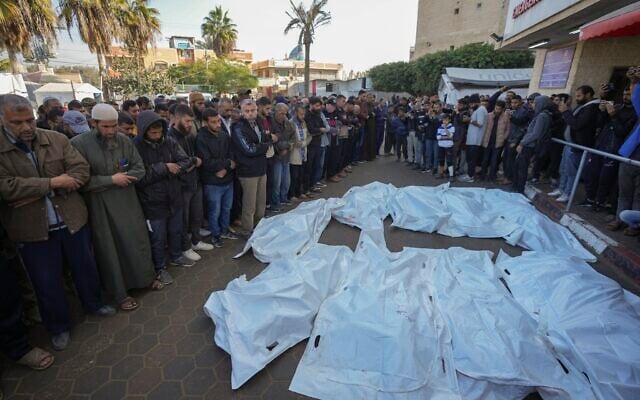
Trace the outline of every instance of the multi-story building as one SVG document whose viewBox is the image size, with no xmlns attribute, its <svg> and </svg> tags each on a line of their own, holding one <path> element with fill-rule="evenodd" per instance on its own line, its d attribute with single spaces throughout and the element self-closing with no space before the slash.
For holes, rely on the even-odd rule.
<svg viewBox="0 0 640 400">
<path fill-rule="evenodd" d="M 640 65 L 640 2 L 632 0 L 510 0 L 505 20 L 503 38 L 499 49 L 506 50 L 536 49 L 536 57 L 529 91 L 543 94 L 564 93 L 572 93 L 580 85 L 589 85 L 597 89 L 604 82 L 614 83 L 613 99 L 619 100 L 628 81 L 625 75 L 628 67 Z"/>
<path fill-rule="evenodd" d="M 153 68 L 161 70 L 173 65 L 186 64 L 201 60 L 211 60 L 216 58 L 215 53 L 211 50 L 196 48 L 196 42 L 194 37 L 178 36 L 172 36 L 169 40 L 169 48 L 164 48 L 160 47 L 150 48 L 147 54 L 143 58 L 144 65 L 148 68 Z M 230 59 L 240 61 L 249 66 L 252 62 L 252 53 L 241 50 L 234 49 L 229 56 Z M 110 54 L 106 55 L 107 67 L 111 62 L 114 57 L 129 57 L 133 56 L 124 48 L 119 46 L 112 46 Z"/>
<path fill-rule="evenodd" d="M 304 81 L 304 53 L 300 46 L 295 47 L 286 59 L 271 59 L 254 62 L 251 66 L 251 73 L 258 78 L 261 93 L 287 92 L 289 88 L 296 83 Z M 344 65 L 336 63 L 326 63 L 310 61 L 310 81 L 319 80 L 337 80 Z"/>
<path fill-rule="evenodd" d="M 498 35 L 504 30 L 505 16 L 508 0 L 419 0 L 418 7 L 418 15 L 415 45 L 410 51 L 411 60 L 427 54 L 443 50 L 451 50 L 466 44 L 479 42 L 496 43 L 490 36 L 492 33 Z"/>
</svg>

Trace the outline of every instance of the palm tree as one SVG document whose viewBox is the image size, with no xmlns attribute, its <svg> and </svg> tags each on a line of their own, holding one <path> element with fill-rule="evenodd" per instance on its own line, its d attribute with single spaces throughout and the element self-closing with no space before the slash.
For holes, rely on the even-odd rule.
<svg viewBox="0 0 640 400">
<path fill-rule="evenodd" d="M 305 92 L 305 96 L 309 96 L 309 79 L 310 57 L 310 47 L 313 42 L 315 36 L 315 32 L 317 28 L 323 25 L 329 24 L 331 20 L 331 13 L 322 9 L 327 5 L 328 0 L 313 0 L 308 10 L 306 11 L 302 2 L 297 6 L 290 0 L 291 10 L 286 13 L 290 20 L 284 30 L 284 35 L 294 29 L 300 30 L 298 43 L 304 45 L 305 51 L 304 84 Z"/>
<path fill-rule="evenodd" d="M 161 25 L 159 17 L 159 12 L 156 8 L 148 7 L 148 0 L 121 0 L 125 5 L 119 8 L 116 14 L 117 21 L 121 30 L 121 39 L 125 45 L 133 54 L 136 60 L 140 62 L 142 57 L 148 53 L 148 45 L 154 46 L 156 42 L 156 37 L 161 34 Z"/>
<path fill-rule="evenodd" d="M 40 39 L 48 45 L 56 42 L 55 22 L 56 18 L 50 0 L 0 0 L 0 48 L 7 50 L 12 72 L 15 74 L 21 72 L 22 66 L 18 60 L 17 54 L 30 51 L 31 46 L 31 42 L 34 37 Z"/>
<path fill-rule="evenodd" d="M 100 79 L 101 87 L 105 72 L 105 54 L 109 54 L 112 43 L 119 35 L 120 31 L 115 19 L 114 7 L 120 5 L 120 1 L 98 0 L 60 0 L 59 5 L 59 22 L 67 28 L 71 39 L 71 28 L 75 25 L 79 33 L 81 40 L 88 46 L 90 51 L 96 54 L 99 68 Z"/>
<path fill-rule="evenodd" d="M 237 33 L 236 26 L 228 16 L 228 12 L 223 10 L 221 6 L 218 6 L 209 12 L 201 26 L 202 35 L 205 40 L 207 47 L 213 50 L 218 58 L 224 57 L 233 51 L 237 38 Z"/>
</svg>

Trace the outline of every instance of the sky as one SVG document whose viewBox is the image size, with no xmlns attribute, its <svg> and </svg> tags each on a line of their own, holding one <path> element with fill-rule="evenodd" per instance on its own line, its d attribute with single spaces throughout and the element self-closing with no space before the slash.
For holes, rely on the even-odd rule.
<svg viewBox="0 0 640 400">
<path fill-rule="evenodd" d="M 364 71 L 380 63 L 408 60 L 410 47 L 414 45 L 417 19 L 417 0 L 329 0 L 327 9 L 332 13 L 332 24 L 318 28 L 315 41 L 311 49 L 311 59 L 315 61 L 342 63 L 344 71 Z M 158 42 L 157 47 L 168 47 L 168 38 L 173 35 L 192 36 L 200 37 L 200 25 L 207 12 L 218 5 L 223 7 L 237 26 L 238 34 L 237 48 L 252 52 L 254 61 L 273 58 L 283 58 L 297 44 L 298 34 L 294 31 L 285 36 L 283 31 L 289 19 L 284 12 L 290 8 L 289 0 L 219 0 L 215 1 L 195 0 L 150 0 L 149 4 L 159 10 L 162 27 L 162 37 Z M 66 31 L 59 31 L 59 43 L 55 59 L 51 60 L 53 65 L 69 65 L 74 64 L 97 65 L 95 57 L 79 39 L 77 33 L 73 33 L 74 40 L 70 40 Z M 302 0 L 306 7 L 312 0 Z"/>
</svg>

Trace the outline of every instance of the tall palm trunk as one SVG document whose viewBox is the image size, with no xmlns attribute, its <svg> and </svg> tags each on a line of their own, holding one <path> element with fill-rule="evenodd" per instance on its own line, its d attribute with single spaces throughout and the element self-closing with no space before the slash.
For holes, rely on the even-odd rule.
<svg viewBox="0 0 640 400">
<path fill-rule="evenodd" d="M 101 51 L 97 51 L 96 54 L 98 63 L 99 75 L 99 81 L 100 89 L 103 93 L 103 100 L 110 100 L 108 89 L 104 84 L 104 79 L 106 72 L 104 55 Z"/>
<path fill-rule="evenodd" d="M 21 64 L 18 59 L 17 54 L 14 50 L 7 49 L 8 57 L 10 63 L 12 74 L 18 74 L 22 72 L 24 72 L 24 68 L 22 64 Z"/>
<path fill-rule="evenodd" d="M 304 78 L 304 83 L 305 97 L 309 97 L 310 81 L 310 47 L 311 43 L 305 40 L 304 44 L 305 48 L 305 55 Z"/>
</svg>

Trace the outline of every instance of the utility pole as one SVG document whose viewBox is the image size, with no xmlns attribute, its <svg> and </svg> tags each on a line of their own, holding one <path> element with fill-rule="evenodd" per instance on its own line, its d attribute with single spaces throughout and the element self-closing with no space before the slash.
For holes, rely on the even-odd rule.
<svg viewBox="0 0 640 400">
<path fill-rule="evenodd" d="M 71 87 L 72 91 L 72 95 L 74 100 L 77 100 L 76 95 L 75 89 L 74 85 L 73 80 L 70 80 Z"/>
</svg>

